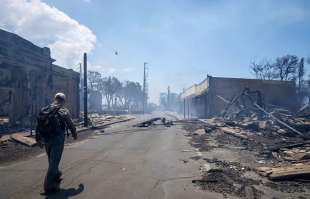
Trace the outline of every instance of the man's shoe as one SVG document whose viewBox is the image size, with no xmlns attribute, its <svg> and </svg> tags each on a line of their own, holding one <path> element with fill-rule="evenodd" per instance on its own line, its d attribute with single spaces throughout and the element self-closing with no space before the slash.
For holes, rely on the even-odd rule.
<svg viewBox="0 0 310 199">
<path fill-rule="evenodd" d="M 62 177 L 61 179 L 62 173 L 60 170 L 59 172 L 56 176 L 56 180 L 55 181 L 60 184 L 63 179 Z"/>
<path fill-rule="evenodd" d="M 59 171 L 56 176 L 58 178 L 60 178 L 62 175 L 62 173 L 63 172 Z"/>
<path fill-rule="evenodd" d="M 61 189 L 58 187 L 56 188 L 50 189 L 45 191 L 44 194 L 45 195 L 51 195 L 56 193 Z"/>
<path fill-rule="evenodd" d="M 62 182 L 63 178 L 60 178 L 56 179 L 56 182 L 60 184 Z"/>
</svg>

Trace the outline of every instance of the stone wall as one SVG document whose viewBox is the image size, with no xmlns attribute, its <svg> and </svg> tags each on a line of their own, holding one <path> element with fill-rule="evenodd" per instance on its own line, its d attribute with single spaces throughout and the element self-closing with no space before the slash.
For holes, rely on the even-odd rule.
<svg viewBox="0 0 310 199">
<path fill-rule="evenodd" d="M 51 102 L 55 93 L 62 91 L 68 96 L 68 104 L 73 116 L 77 117 L 79 114 L 79 73 L 53 65 L 54 60 L 51 58 L 49 48 L 41 48 L 22 38 L 15 34 L 4 31 L 0 29 L 0 117 L 9 117 L 11 125 L 20 124 L 26 126 L 30 125 L 31 120 L 35 120 L 35 116 L 41 108 Z"/>
</svg>

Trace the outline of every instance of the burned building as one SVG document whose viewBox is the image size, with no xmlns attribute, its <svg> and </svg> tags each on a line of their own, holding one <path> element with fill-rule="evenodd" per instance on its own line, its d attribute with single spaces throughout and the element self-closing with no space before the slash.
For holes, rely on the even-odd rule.
<svg viewBox="0 0 310 199">
<path fill-rule="evenodd" d="M 67 95 L 68 106 L 74 118 L 79 116 L 79 73 L 61 67 L 53 64 L 55 60 L 50 57 L 50 49 L 46 47 L 43 48 L 39 47 L 17 35 L 0 29 L 0 118 L 7 118 L 10 124 L 15 125 L 29 126 L 32 121 L 35 121 L 35 117 L 41 107 L 48 104 L 52 101 L 54 93 L 63 92 Z"/>
<path fill-rule="evenodd" d="M 180 94 L 183 101 L 183 112 L 185 117 L 195 117 L 206 118 L 218 115 L 222 113 L 227 105 L 227 101 L 229 102 L 239 95 L 247 88 L 253 91 L 258 91 L 262 95 L 261 97 L 265 104 L 281 107 L 290 110 L 295 110 L 297 97 L 296 93 L 295 82 L 291 81 L 267 80 L 252 79 L 232 78 L 216 77 L 208 76 L 205 80 L 186 89 Z"/>
</svg>

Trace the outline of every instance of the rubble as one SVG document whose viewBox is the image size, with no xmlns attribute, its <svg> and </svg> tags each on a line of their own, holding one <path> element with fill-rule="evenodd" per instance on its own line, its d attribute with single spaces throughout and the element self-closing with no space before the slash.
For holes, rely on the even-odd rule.
<svg viewBox="0 0 310 199">
<path fill-rule="evenodd" d="M 134 126 L 141 127 L 147 127 L 151 126 L 154 122 L 162 120 L 162 118 L 158 117 L 154 118 L 153 118 L 137 124 Z"/>
<path fill-rule="evenodd" d="M 134 125 L 136 127 L 148 127 L 152 125 L 156 124 L 156 122 L 160 121 L 162 125 L 167 126 L 165 127 L 169 127 L 174 124 L 172 123 L 174 122 L 167 120 L 167 119 L 163 117 L 164 118 L 158 117 L 154 117 L 156 118 L 152 118 L 148 120 L 144 121 Z"/>
<path fill-rule="evenodd" d="M 103 115 L 96 113 L 92 113 L 94 114 L 90 114 L 89 119 L 88 117 L 89 123 L 92 129 L 99 129 L 106 128 L 106 127 L 117 123 L 129 121 L 135 118 L 135 117 L 127 115 L 113 116 L 115 115 Z M 84 127 L 84 122 L 82 121 L 75 121 L 75 122 L 77 128 L 77 132 L 81 132 L 85 131 L 89 129 L 88 127 Z"/>
<path fill-rule="evenodd" d="M 299 164 L 294 164 L 289 166 L 275 167 L 258 167 L 257 170 L 261 175 L 266 176 L 270 179 L 273 180 L 280 180 L 297 179 L 295 178 L 301 179 L 299 178 L 305 179 L 309 178 L 310 174 L 310 163 L 297 163 Z"/>
<path fill-rule="evenodd" d="M 8 136 L 1 136 L 0 139 L 0 145 L 2 148 L 6 147 L 7 144 L 10 139 L 10 137 Z"/>
<path fill-rule="evenodd" d="M 223 193 L 224 197 L 231 195 L 247 198 L 263 198 L 264 193 L 260 191 L 263 189 L 270 189 L 287 193 L 292 194 L 297 197 L 305 197 L 310 189 L 310 121 L 308 108 L 304 108 L 296 114 L 283 108 L 265 104 L 263 100 L 249 94 L 249 90 L 246 90 L 230 101 L 220 96 L 217 97 L 227 104 L 221 115 L 212 118 L 204 119 L 194 119 L 183 122 L 183 127 L 188 133 L 186 136 L 190 137 L 189 143 L 200 151 L 208 151 L 208 156 L 223 157 L 220 152 L 226 149 L 230 153 L 238 153 L 243 158 L 242 162 L 227 162 L 223 160 L 214 160 L 201 157 L 198 161 L 205 159 L 208 163 L 217 165 L 216 171 L 209 169 L 201 173 L 203 178 L 194 180 L 193 183 L 205 190 Z M 247 172 L 254 173 L 261 177 L 250 178 L 246 177 Z M 245 154 L 249 154 L 252 158 L 247 160 Z"/>
<path fill-rule="evenodd" d="M 240 140 L 240 143 L 236 143 L 239 145 L 251 145 L 246 149 L 258 151 L 262 154 L 269 153 L 271 156 L 273 152 L 275 158 L 282 161 L 284 160 L 294 162 L 298 161 L 297 156 L 300 160 L 304 160 L 308 157 L 308 147 L 310 152 L 310 141 L 306 140 L 305 142 L 305 136 L 302 136 L 294 134 L 294 138 L 288 130 L 285 130 L 279 127 L 273 127 L 274 122 L 267 119 L 259 121 L 247 121 L 243 123 L 241 119 L 238 123 L 219 121 L 223 119 L 218 118 L 214 118 L 211 120 L 202 120 L 205 125 L 205 132 L 208 133 L 212 132 L 213 130 L 217 130 L 234 137 Z M 292 158 L 287 158 L 289 154 Z M 307 148 L 302 150 L 300 147 Z M 303 154 L 301 156 L 296 154 Z M 216 120 L 217 122 L 213 122 Z M 275 155 L 276 151 L 277 155 Z"/>
<path fill-rule="evenodd" d="M 306 105 L 299 110 L 297 114 L 300 118 L 301 117 L 305 118 L 310 119 L 310 105 L 308 104 Z"/>
<path fill-rule="evenodd" d="M 193 122 L 188 122 L 184 125 L 184 129 L 189 132 L 186 136 L 190 137 L 190 144 L 199 151 L 209 151 L 207 157 L 219 157 L 222 159 L 210 159 L 203 156 L 198 159 L 189 158 L 198 161 L 206 161 L 209 166 L 203 165 L 200 170 L 202 174 L 200 179 L 194 179 L 192 182 L 203 190 L 220 193 L 226 198 L 230 198 L 234 196 L 242 198 L 271 198 L 270 189 L 276 192 L 279 191 L 293 198 L 307 198 L 308 190 L 310 190 L 309 176 L 310 170 L 310 140 L 305 140 L 296 134 L 293 135 L 285 133 L 279 135 L 274 129 L 273 123 L 266 119 L 266 123 L 267 127 L 255 129 L 240 125 L 242 120 L 235 122 L 228 121 L 222 118 L 213 118 L 209 120 L 199 120 L 201 123 Z M 224 149 L 240 154 L 241 161 L 225 161 L 225 157 L 220 153 Z M 250 154 L 255 159 L 248 159 L 246 154 Z M 263 167 L 268 174 L 263 175 Z M 228 159 L 234 159 L 237 157 L 231 157 L 227 155 Z M 205 129 L 204 134 L 202 129 Z"/>
<path fill-rule="evenodd" d="M 248 139 L 248 137 L 245 132 L 244 132 L 239 128 L 223 127 L 218 128 L 223 132 L 229 134 L 238 138 L 244 139 Z"/>
<path fill-rule="evenodd" d="M 228 194 L 243 198 L 252 198 L 250 197 L 258 198 L 262 195 L 262 191 L 257 190 L 254 186 L 259 184 L 261 182 L 258 180 L 254 180 L 244 176 L 244 173 L 250 170 L 250 168 L 244 167 L 241 164 L 232 162 L 221 161 L 217 159 L 204 159 L 209 164 L 205 164 L 201 170 L 202 174 L 202 179 L 192 180 L 192 184 L 193 183 L 199 186 L 204 190 L 212 191 L 222 193 L 226 198 Z"/>
<path fill-rule="evenodd" d="M 13 140 L 21 143 L 31 147 L 36 145 L 37 143 L 34 138 L 24 136 L 20 134 L 14 134 L 10 136 Z"/>
</svg>

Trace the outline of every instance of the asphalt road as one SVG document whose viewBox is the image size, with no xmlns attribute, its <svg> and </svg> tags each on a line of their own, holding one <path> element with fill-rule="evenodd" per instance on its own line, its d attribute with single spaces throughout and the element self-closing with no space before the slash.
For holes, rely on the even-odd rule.
<svg viewBox="0 0 310 199">
<path fill-rule="evenodd" d="M 61 168 L 63 175 L 62 191 L 52 196 L 46 197 L 41 195 L 43 182 L 47 166 L 47 158 L 44 153 L 31 158 L 28 160 L 11 164 L 11 165 L 0 167 L 0 199 L 14 198 L 18 199 L 25 198 L 35 199 L 36 198 L 73 198 L 94 199 L 98 198 L 111 199 L 134 199 L 151 198 L 158 199 L 169 198 L 173 199 L 204 198 L 223 198 L 221 194 L 205 192 L 193 185 L 191 181 L 200 177 L 199 164 L 193 161 L 187 163 L 182 160 L 188 160 L 197 153 L 189 144 L 185 133 L 179 125 L 170 127 L 166 127 L 159 125 L 153 127 L 145 128 L 133 127 L 134 124 L 145 118 L 138 118 L 129 122 L 114 125 L 107 129 L 102 134 L 98 131 L 88 139 L 78 141 L 70 145 L 65 146 L 64 154 L 61 163 Z"/>
</svg>

